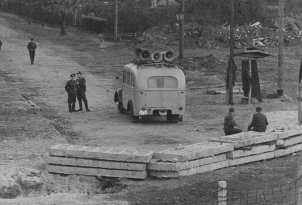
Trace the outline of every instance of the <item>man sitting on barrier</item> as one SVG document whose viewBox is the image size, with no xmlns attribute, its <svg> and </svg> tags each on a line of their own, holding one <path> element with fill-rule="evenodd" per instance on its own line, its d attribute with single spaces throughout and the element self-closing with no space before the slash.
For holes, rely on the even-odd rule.
<svg viewBox="0 0 302 205">
<path fill-rule="evenodd" d="M 233 114 L 235 111 L 235 110 L 232 106 L 230 109 L 229 107 L 229 112 L 227 116 L 225 116 L 224 121 L 224 129 L 225 135 L 230 135 L 235 134 L 243 132 L 242 131 L 239 126 L 238 126 L 233 118 Z M 239 128 L 234 128 L 237 127 Z"/>
<path fill-rule="evenodd" d="M 254 131 L 261 132 L 265 132 L 268 124 L 268 121 L 266 117 L 262 112 L 261 114 L 262 109 L 261 107 L 257 107 L 256 109 L 256 113 L 253 116 L 251 124 L 248 127 L 248 131 Z"/>
</svg>

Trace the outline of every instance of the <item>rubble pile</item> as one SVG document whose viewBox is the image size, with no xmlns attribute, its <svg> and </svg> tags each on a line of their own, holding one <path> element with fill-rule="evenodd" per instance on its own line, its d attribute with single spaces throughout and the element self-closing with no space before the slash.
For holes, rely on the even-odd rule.
<svg viewBox="0 0 302 205">
<path fill-rule="evenodd" d="M 226 23 L 219 27 L 207 26 L 202 26 L 196 23 L 192 22 L 185 25 L 184 29 L 185 45 L 188 46 L 194 46 L 205 48 L 217 48 L 229 45 L 230 33 L 230 26 Z M 276 22 L 270 27 L 265 27 L 259 22 L 251 24 L 247 24 L 243 26 L 238 26 L 234 29 L 235 47 L 240 48 L 251 46 L 268 47 L 274 47 L 278 46 L 278 28 Z M 179 24 L 171 24 L 169 25 L 165 25 L 153 27 L 145 31 L 142 36 L 144 44 L 149 44 L 158 43 L 168 45 L 178 45 L 178 32 Z M 301 40 L 302 34 L 302 23 L 292 18 L 285 18 L 285 22 L 284 41 L 285 45 L 294 44 Z"/>
<path fill-rule="evenodd" d="M 215 55 L 210 54 L 210 55 L 198 57 L 190 58 L 185 58 L 183 64 L 184 69 L 199 70 L 203 70 L 205 73 L 210 74 L 224 74 L 225 70 L 225 69 L 227 66 L 226 62 L 219 58 L 214 56 Z"/>
<path fill-rule="evenodd" d="M 183 66 L 185 70 L 187 82 L 190 87 L 195 86 L 195 87 L 208 85 L 219 85 L 223 84 L 225 75 L 225 70 L 227 66 L 227 65 L 226 61 L 215 56 L 211 54 L 210 55 L 191 58 L 184 58 L 183 62 Z"/>
</svg>

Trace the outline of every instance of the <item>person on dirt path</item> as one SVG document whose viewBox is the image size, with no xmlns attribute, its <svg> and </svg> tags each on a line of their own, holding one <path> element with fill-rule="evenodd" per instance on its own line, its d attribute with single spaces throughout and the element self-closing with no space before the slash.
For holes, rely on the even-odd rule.
<svg viewBox="0 0 302 205">
<path fill-rule="evenodd" d="M 68 104 L 69 112 L 76 112 L 75 107 L 76 102 L 77 88 L 77 82 L 75 78 L 76 75 L 74 74 L 72 74 L 70 75 L 71 79 L 66 83 L 65 88 L 66 92 L 68 93 Z"/>
<path fill-rule="evenodd" d="M 1 39 L 0 42 L 0 50 L 1 52 L 2 43 Z"/>
<path fill-rule="evenodd" d="M 265 132 L 268 124 L 268 121 L 266 117 L 262 112 L 262 108 L 260 107 L 256 107 L 256 112 L 253 116 L 252 121 L 248 127 L 248 131 L 254 131 L 261 132 Z"/>
<path fill-rule="evenodd" d="M 86 96 L 86 79 L 83 77 L 81 72 L 79 72 L 81 71 L 77 72 L 77 97 L 79 105 L 79 110 L 77 111 L 82 111 L 83 109 L 82 104 L 82 100 L 84 103 L 86 111 L 90 111 L 88 107 L 88 102 Z"/>
<path fill-rule="evenodd" d="M 27 48 L 29 52 L 31 64 L 34 64 L 35 52 L 35 51 L 37 48 L 36 43 L 35 43 L 33 38 L 30 39 L 32 40 L 28 43 Z"/>
<path fill-rule="evenodd" d="M 225 116 L 224 121 L 224 129 L 225 135 L 230 135 L 240 133 L 242 132 L 242 128 L 241 130 L 239 126 L 238 126 L 233 118 L 233 114 L 235 111 L 236 110 L 233 107 L 229 108 L 229 113 Z"/>
</svg>

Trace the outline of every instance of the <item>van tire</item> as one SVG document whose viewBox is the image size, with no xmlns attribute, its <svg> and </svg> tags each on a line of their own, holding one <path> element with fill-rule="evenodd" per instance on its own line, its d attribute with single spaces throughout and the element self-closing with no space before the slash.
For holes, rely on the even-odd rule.
<svg viewBox="0 0 302 205">
<path fill-rule="evenodd" d="M 130 101 L 128 105 L 129 107 L 130 113 L 132 120 L 133 123 L 137 123 L 139 121 L 139 117 L 134 115 L 133 105 L 131 101 Z"/>
<path fill-rule="evenodd" d="M 118 105 L 117 106 L 119 113 L 123 114 L 124 112 L 125 114 L 125 109 L 123 108 L 123 104 L 119 101 L 118 100 Z"/>
<path fill-rule="evenodd" d="M 167 122 L 172 123 L 177 123 L 179 120 L 179 115 L 167 115 L 166 118 L 167 118 Z"/>
</svg>

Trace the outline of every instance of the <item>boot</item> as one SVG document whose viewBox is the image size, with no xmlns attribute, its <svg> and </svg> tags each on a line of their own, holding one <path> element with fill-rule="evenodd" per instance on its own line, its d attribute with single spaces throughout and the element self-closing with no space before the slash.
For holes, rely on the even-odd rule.
<svg viewBox="0 0 302 205">
<path fill-rule="evenodd" d="M 71 104 L 69 102 L 68 104 L 69 112 L 72 112 Z"/>
<path fill-rule="evenodd" d="M 83 109 L 82 105 L 82 101 L 78 101 L 79 103 L 79 110 L 77 111 L 82 111 Z"/>
<path fill-rule="evenodd" d="M 88 107 L 88 102 L 86 101 L 87 102 L 84 101 L 86 111 L 89 112 L 90 111 Z"/>
<path fill-rule="evenodd" d="M 72 103 L 72 112 L 77 112 L 77 110 L 75 110 L 75 103 Z"/>
</svg>

